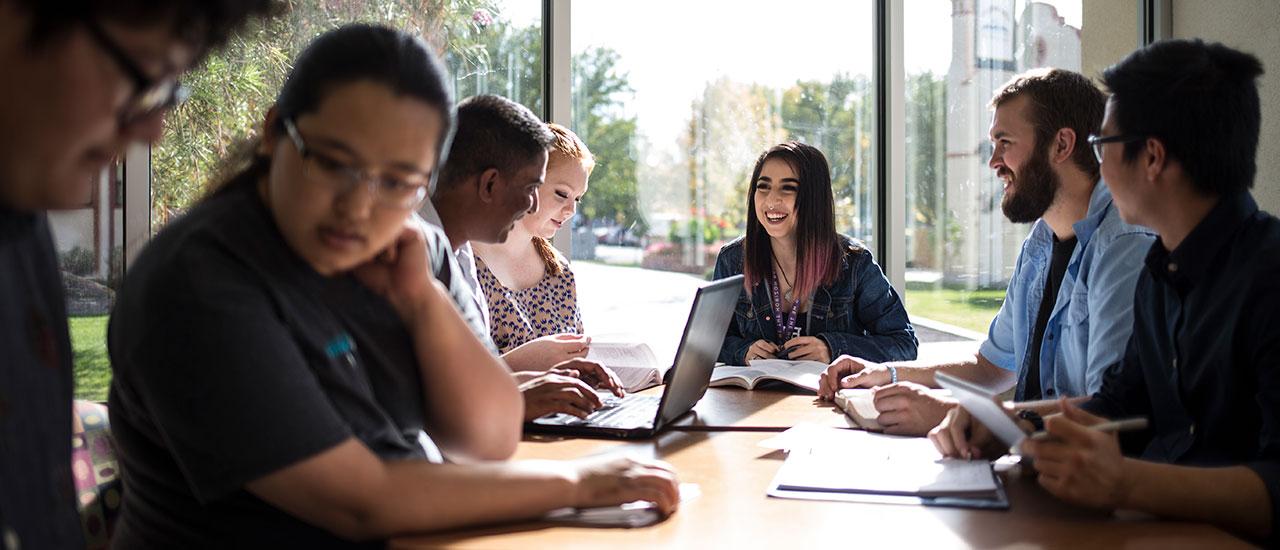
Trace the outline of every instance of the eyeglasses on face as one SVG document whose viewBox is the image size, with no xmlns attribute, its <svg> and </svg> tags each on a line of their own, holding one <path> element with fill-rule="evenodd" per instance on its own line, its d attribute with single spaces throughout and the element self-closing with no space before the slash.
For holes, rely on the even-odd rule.
<svg viewBox="0 0 1280 550">
<path fill-rule="evenodd" d="M 155 79 L 147 75 L 116 40 L 111 37 L 101 25 L 91 19 L 85 22 L 90 35 L 113 60 L 121 70 L 133 82 L 134 92 L 121 108 L 118 115 L 121 125 L 126 125 L 153 114 L 170 109 L 184 102 L 190 95 L 190 90 L 179 82 L 176 76 L 169 76 L 159 79 Z"/>
<path fill-rule="evenodd" d="M 1099 164 L 1103 162 L 1103 155 L 1102 146 L 1108 143 L 1129 143 L 1139 141 L 1149 137 L 1145 135 L 1129 134 L 1122 134 L 1124 135 L 1106 136 L 1090 135 L 1087 140 L 1090 145 Z"/>
<path fill-rule="evenodd" d="M 291 118 L 285 118 L 283 122 L 286 133 L 304 161 L 304 175 L 310 179 L 326 185 L 340 193 L 346 193 L 363 183 L 367 186 L 375 198 L 376 203 L 385 207 L 401 209 L 413 209 L 425 198 L 430 181 L 426 174 L 415 174 L 402 177 L 379 174 L 370 170 L 354 166 L 308 146 Z"/>
</svg>

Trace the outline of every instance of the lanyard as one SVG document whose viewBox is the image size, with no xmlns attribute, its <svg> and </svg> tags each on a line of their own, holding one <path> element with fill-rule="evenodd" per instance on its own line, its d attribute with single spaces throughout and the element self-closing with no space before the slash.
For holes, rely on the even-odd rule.
<svg viewBox="0 0 1280 550">
<path fill-rule="evenodd" d="M 778 337 L 783 340 L 779 344 L 784 343 L 792 338 L 800 336 L 800 331 L 797 325 L 797 320 L 798 310 L 801 300 L 798 299 L 794 301 L 785 325 L 783 319 L 780 288 L 776 276 L 770 277 L 771 290 L 775 316 L 774 320 Z"/>
</svg>

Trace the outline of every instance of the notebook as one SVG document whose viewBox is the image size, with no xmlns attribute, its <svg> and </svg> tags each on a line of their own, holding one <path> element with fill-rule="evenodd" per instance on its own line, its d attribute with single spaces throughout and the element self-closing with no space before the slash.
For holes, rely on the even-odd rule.
<svg viewBox="0 0 1280 550">
<path fill-rule="evenodd" d="M 943 459 L 929 440 L 924 438 L 893 436 L 856 430 L 806 426 L 802 434 L 789 438 L 779 436 L 789 448 L 788 456 L 766 494 L 780 498 L 894 503 L 1000 509 L 1008 509 L 1008 500 L 1000 480 L 988 461 Z"/>
<path fill-rule="evenodd" d="M 739 275 L 713 282 L 697 290 L 673 364 L 667 373 L 668 383 L 661 396 L 630 394 L 623 398 L 605 397 L 605 406 L 583 419 L 564 414 L 548 415 L 526 424 L 526 431 L 572 435 L 621 438 L 639 438 L 652 437 L 673 421 L 689 412 L 705 393 L 744 279 Z"/>
<path fill-rule="evenodd" d="M 773 380 L 780 381 L 804 389 L 816 392 L 818 388 L 820 375 L 829 365 L 814 361 L 800 361 L 769 359 L 750 361 L 750 366 L 721 366 L 714 369 L 710 383 L 711 387 L 728 386 L 737 386 L 751 391 L 761 382 Z"/>
</svg>

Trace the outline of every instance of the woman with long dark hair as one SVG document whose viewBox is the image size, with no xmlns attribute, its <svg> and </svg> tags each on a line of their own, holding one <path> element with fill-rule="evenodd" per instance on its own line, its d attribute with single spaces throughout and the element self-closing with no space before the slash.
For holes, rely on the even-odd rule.
<svg viewBox="0 0 1280 550">
<path fill-rule="evenodd" d="M 259 547 L 331 547 L 353 540 L 376 542 L 397 534 L 540 516 L 549 510 L 649 500 L 671 512 L 677 499 L 673 474 L 664 464 L 627 459 L 580 462 L 498 463 L 512 454 L 521 434 L 522 400 L 506 367 L 479 342 L 432 273 L 450 252 L 442 235 L 411 215 L 428 193 L 453 127 L 453 102 L 444 68 L 425 43 L 400 31 L 354 24 L 322 35 L 302 53 L 268 114 L 252 161 L 200 204 L 161 231 L 131 267 L 110 322 L 110 351 L 114 372 L 109 403 L 127 490 L 114 544 L 126 548 Z"/>
<path fill-rule="evenodd" d="M 839 355 L 848 354 L 876 361 L 908 360 L 916 358 L 917 341 L 901 301 L 865 246 L 835 231 L 834 203 L 828 163 L 821 150 L 793 140 L 770 148 L 759 157 L 754 167 L 748 192 L 746 234 L 721 248 L 713 277 L 719 279 L 743 273 L 746 282 L 718 359 L 730 365 L 746 365 L 750 360 L 779 358 L 828 362 Z"/>
</svg>

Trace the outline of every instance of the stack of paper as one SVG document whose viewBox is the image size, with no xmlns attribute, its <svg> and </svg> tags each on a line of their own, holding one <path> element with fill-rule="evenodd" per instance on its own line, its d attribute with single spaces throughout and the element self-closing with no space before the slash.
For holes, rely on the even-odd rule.
<svg viewBox="0 0 1280 550">
<path fill-rule="evenodd" d="M 772 496 L 786 498 L 916 503 L 920 504 L 993 508 L 1007 508 L 1008 502 L 989 462 L 943 459 L 928 439 L 884 435 L 862 431 L 808 426 L 799 426 L 761 444 L 789 449 L 789 454 L 768 492 Z"/>
</svg>

